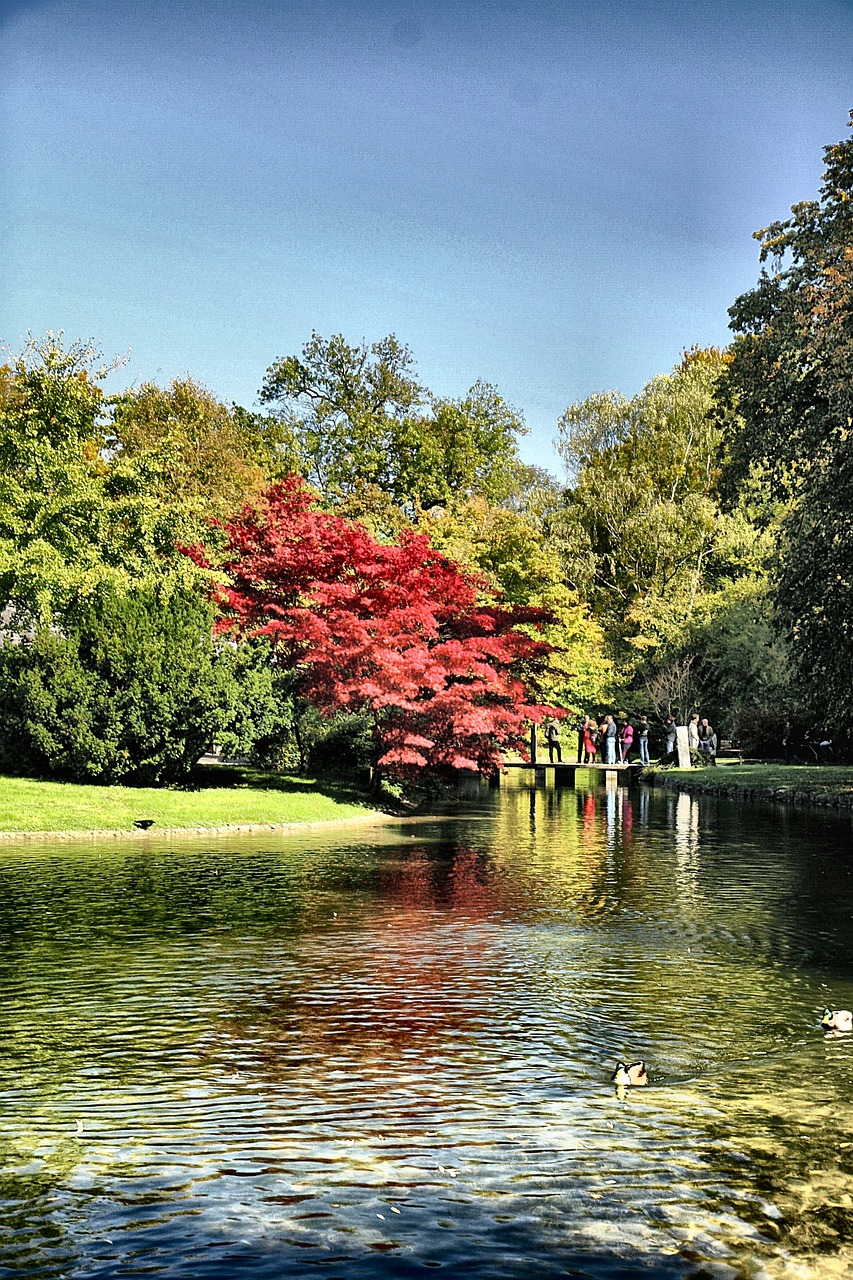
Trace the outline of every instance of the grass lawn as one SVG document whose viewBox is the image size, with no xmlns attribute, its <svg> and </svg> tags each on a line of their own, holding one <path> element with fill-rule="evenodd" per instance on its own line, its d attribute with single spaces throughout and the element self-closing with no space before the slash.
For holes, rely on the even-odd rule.
<svg viewBox="0 0 853 1280">
<path fill-rule="evenodd" d="M 678 781 L 690 779 L 691 789 L 706 787 L 712 790 L 723 786 L 728 790 L 781 790 L 817 795 L 853 797 L 853 767 L 837 765 L 823 766 L 768 764 L 742 764 L 735 762 L 721 762 L 719 767 L 693 770 L 667 770 L 664 776 Z"/>
<path fill-rule="evenodd" d="M 0 833 L 49 831 L 62 832 L 120 829 L 132 831 L 135 819 L 153 819 L 156 829 L 331 821 L 367 815 L 371 811 L 366 795 L 345 783 L 323 783 L 310 779 L 214 766 L 197 768 L 192 788 L 180 789 L 82 785 L 0 776 Z"/>
</svg>

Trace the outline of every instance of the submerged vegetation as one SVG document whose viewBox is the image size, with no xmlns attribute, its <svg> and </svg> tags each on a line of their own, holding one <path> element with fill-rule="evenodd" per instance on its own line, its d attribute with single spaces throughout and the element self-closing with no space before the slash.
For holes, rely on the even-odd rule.
<svg viewBox="0 0 853 1280">
<path fill-rule="evenodd" d="M 0 767 L 10 772 L 82 782 L 179 783 L 213 740 L 258 765 L 300 771 L 377 767 L 403 775 L 462 766 L 493 768 L 550 709 L 685 717 L 700 705 L 722 737 L 738 739 L 747 754 L 775 753 L 810 727 L 843 741 L 853 723 L 851 600 L 853 541 L 850 366 L 853 359 L 853 139 L 828 147 L 821 195 L 758 234 L 763 266 L 759 282 L 731 306 L 733 340 L 728 350 L 692 349 L 631 399 L 606 391 L 569 406 L 559 420 L 557 445 L 567 471 L 562 481 L 520 460 L 523 418 L 494 387 L 478 381 L 458 399 L 437 397 L 419 382 L 412 353 L 392 334 L 370 344 L 313 334 L 300 353 L 275 359 L 263 379 L 260 412 L 226 405 L 190 378 L 107 395 L 105 368 L 91 346 L 52 335 L 31 342 L 0 371 L 0 577 L 5 641 L 0 648 Z"/>
</svg>

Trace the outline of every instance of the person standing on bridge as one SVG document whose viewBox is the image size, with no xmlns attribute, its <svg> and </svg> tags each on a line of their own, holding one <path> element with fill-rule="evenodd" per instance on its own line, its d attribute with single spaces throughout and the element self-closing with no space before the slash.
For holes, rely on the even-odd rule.
<svg viewBox="0 0 853 1280">
<path fill-rule="evenodd" d="M 586 735 L 591 722 L 589 715 L 584 715 L 582 721 L 578 723 L 577 736 L 577 745 L 578 749 L 577 758 L 577 762 L 579 765 L 584 762 Z"/>
<path fill-rule="evenodd" d="M 605 716 L 604 742 L 605 750 L 605 764 L 616 764 L 616 745 L 618 732 L 616 723 L 611 713 Z"/>
<path fill-rule="evenodd" d="M 620 761 L 623 763 L 628 763 L 631 749 L 633 745 L 634 735 L 634 728 L 630 721 L 626 718 L 621 730 L 620 737 Z"/>
<path fill-rule="evenodd" d="M 556 750 L 557 762 L 562 762 L 560 741 L 559 736 L 559 725 L 556 718 L 552 717 L 544 724 L 545 736 L 549 752 L 549 759 L 550 763 L 554 764 L 554 754 Z"/>
<path fill-rule="evenodd" d="M 592 718 L 587 715 L 584 731 L 584 751 L 583 764 L 590 764 L 594 763 L 598 744 L 598 730 L 596 725 Z"/>
</svg>

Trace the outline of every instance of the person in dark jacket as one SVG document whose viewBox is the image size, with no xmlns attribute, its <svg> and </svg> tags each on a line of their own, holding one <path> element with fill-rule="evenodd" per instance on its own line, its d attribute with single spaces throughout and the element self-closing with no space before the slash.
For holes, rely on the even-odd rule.
<svg viewBox="0 0 853 1280">
<path fill-rule="evenodd" d="M 718 742 L 717 735 L 706 718 L 701 721 L 699 729 L 699 751 L 707 758 L 709 763 L 715 764 Z"/>
<path fill-rule="evenodd" d="M 649 751 L 649 722 L 646 715 L 642 715 L 637 725 L 637 739 L 639 748 L 641 765 L 646 766 L 650 764 Z"/>
<path fill-rule="evenodd" d="M 544 725 L 545 735 L 549 753 L 549 761 L 554 764 L 554 755 L 556 751 L 557 762 L 562 762 L 559 732 L 559 725 L 555 718 L 551 717 Z"/>
<path fill-rule="evenodd" d="M 666 719 L 664 727 L 665 733 L 665 752 L 666 756 L 672 755 L 676 751 L 677 733 L 676 719 L 673 715 L 669 715 Z"/>
<path fill-rule="evenodd" d="M 587 731 L 590 724 L 590 717 L 586 714 L 579 724 L 577 732 L 577 744 L 578 748 L 577 763 L 580 764 L 584 762 L 585 748 L 585 740 Z"/>
</svg>

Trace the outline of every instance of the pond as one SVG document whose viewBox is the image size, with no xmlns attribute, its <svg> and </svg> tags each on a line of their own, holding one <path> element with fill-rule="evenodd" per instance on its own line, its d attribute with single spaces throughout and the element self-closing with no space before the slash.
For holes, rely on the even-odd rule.
<svg viewBox="0 0 853 1280">
<path fill-rule="evenodd" d="M 853 1273 L 853 1036 L 821 1033 L 821 1009 L 853 1006 L 851 828 L 839 818 L 582 782 L 577 789 L 534 790 L 521 779 L 469 798 L 462 813 L 425 820 L 212 842 L 160 841 L 0 848 L 0 1103 L 3 1117 L 0 1198 L 0 1277 L 411 1277 L 437 1272 L 475 1277 L 764 1277 L 805 1280 Z M 618 1096 L 610 1078 L 618 1058 L 647 1060 L 651 1083 Z"/>
</svg>

